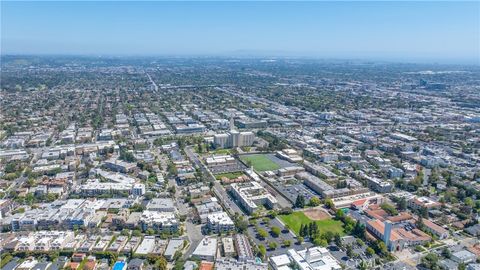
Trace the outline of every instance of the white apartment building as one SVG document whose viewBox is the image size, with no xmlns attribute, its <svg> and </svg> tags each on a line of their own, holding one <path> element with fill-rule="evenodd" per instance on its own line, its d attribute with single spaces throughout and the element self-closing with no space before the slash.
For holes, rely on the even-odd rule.
<svg viewBox="0 0 480 270">
<path fill-rule="evenodd" d="M 224 212 L 216 212 L 218 213 L 213 213 L 208 215 L 207 218 L 207 226 L 210 232 L 217 234 L 218 233 L 226 233 L 231 232 L 235 230 L 235 226 L 234 223 L 230 217 Z"/>
</svg>

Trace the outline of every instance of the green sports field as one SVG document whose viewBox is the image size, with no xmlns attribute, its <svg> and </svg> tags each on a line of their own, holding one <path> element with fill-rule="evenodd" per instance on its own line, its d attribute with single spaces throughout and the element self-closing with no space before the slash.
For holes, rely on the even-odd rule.
<svg viewBox="0 0 480 270">
<path fill-rule="evenodd" d="M 240 156 L 240 158 L 243 162 L 247 164 L 250 162 L 253 167 L 256 171 L 265 171 L 276 170 L 280 168 L 280 166 L 276 163 L 269 159 L 266 155 L 262 154 L 254 154 L 252 155 L 246 155 Z"/>
<path fill-rule="evenodd" d="M 314 221 L 310 219 L 302 212 L 300 211 L 298 212 L 294 212 L 288 215 L 280 215 L 279 217 L 282 222 L 290 227 L 291 230 L 298 236 L 301 224 L 308 224 Z M 330 231 L 334 233 L 338 233 L 342 236 L 344 234 L 343 223 L 340 221 L 329 218 L 329 219 L 315 221 L 318 225 L 321 233 L 323 232 Z"/>
</svg>

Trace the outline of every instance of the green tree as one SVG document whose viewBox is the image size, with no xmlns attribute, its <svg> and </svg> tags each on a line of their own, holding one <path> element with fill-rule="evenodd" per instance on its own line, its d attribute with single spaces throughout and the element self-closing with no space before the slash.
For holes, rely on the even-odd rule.
<svg viewBox="0 0 480 270">
<path fill-rule="evenodd" d="M 319 206 L 321 204 L 321 200 L 317 197 L 312 197 L 309 202 L 309 205 L 313 207 Z"/>
<path fill-rule="evenodd" d="M 346 247 L 346 253 L 348 257 L 352 258 L 353 256 L 353 248 L 349 243 Z"/>
<path fill-rule="evenodd" d="M 295 202 L 295 207 L 300 208 L 304 208 L 305 206 L 305 197 L 302 195 L 298 195 Z"/>
<path fill-rule="evenodd" d="M 300 236 L 298 236 L 297 239 L 298 244 L 302 244 L 304 240 L 304 237 Z"/>
<path fill-rule="evenodd" d="M 258 247 L 258 251 L 259 255 L 261 258 L 265 258 L 266 253 L 266 249 L 264 245 L 260 244 Z"/>
<path fill-rule="evenodd" d="M 402 199 L 401 197 L 397 203 L 397 206 L 399 210 L 406 210 L 407 208 L 407 202 L 405 198 L 403 196 Z"/>
<path fill-rule="evenodd" d="M 355 225 L 352 232 L 353 235 L 359 238 L 364 239 L 365 235 L 365 230 L 366 232 L 365 226 L 358 221 L 355 224 Z"/>
<path fill-rule="evenodd" d="M 270 223 L 270 219 L 268 217 L 264 217 L 262 220 L 263 223 L 267 225 Z"/>
<path fill-rule="evenodd" d="M 339 220 L 343 220 L 345 216 L 345 212 L 344 214 L 343 210 L 339 209 L 336 211 L 336 218 Z"/>
<path fill-rule="evenodd" d="M 434 253 L 430 253 L 421 259 L 421 265 L 426 268 L 429 269 L 440 269 L 440 267 L 438 264 L 439 259 L 437 255 Z"/>
<path fill-rule="evenodd" d="M 274 225 L 271 229 L 271 232 L 274 237 L 278 237 L 280 235 L 281 231 L 281 229 L 275 226 Z"/>
<path fill-rule="evenodd" d="M 342 248 L 343 245 L 342 240 L 340 234 L 336 233 L 334 239 L 335 244 L 340 248 Z"/>
<path fill-rule="evenodd" d="M 245 232 L 248 227 L 248 223 L 247 221 L 242 218 L 244 217 L 237 217 L 235 220 L 235 224 L 238 231 L 241 232 Z"/>
<path fill-rule="evenodd" d="M 465 205 L 472 207 L 474 206 L 474 202 L 472 198 L 470 197 L 466 197 L 464 201 Z"/>
<path fill-rule="evenodd" d="M 395 210 L 395 207 L 387 203 L 383 203 L 380 205 L 381 209 L 383 209 L 385 211 L 389 214 L 395 216 L 393 215 L 398 215 L 398 212 L 396 208 Z"/>
<path fill-rule="evenodd" d="M 444 248 L 442 251 L 442 256 L 443 256 L 448 259 L 451 257 L 451 252 L 448 248 Z"/>
<path fill-rule="evenodd" d="M 322 238 L 315 238 L 313 241 L 313 243 L 315 246 L 319 246 L 324 247 L 328 246 L 328 244 L 327 240 L 326 240 Z"/>
<path fill-rule="evenodd" d="M 167 268 L 167 264 L 168 264 L 166 260 L 163 256 L 161 256 L 156 260 L 154 265 L 155 269 L 164 270 L 168 269 Z"/>
<path fill-rule="evenodd" d="M 258 228 L 258 234 L 261 239 L 265 239 L 268 235 L 268 234 L 265 230 L 260 228 L 259 230 Z"/>
<path fill-rule="evenodd" d="M 334 204 L 332 200 L 328 198 L 328 199 L 325 200 L 325 204 L 326 208 L 331 209 L 332 209 L 334 208 Z"/>
<path fill-rule="evenodd" d="M 381 256 L 385 256 L 388 255 L 388 249 L 384 242 L 382 241 L 377 241 L 375 245 L 375 248 L 377 255 Z"/>
<path fill-rule="evenodd" d="M 303 237 L 308 236 L 306 235 L 304 230 L 305 226 L 306 225 L 302 224 L 300 225 L 299 234 L 302 238 Z"/>
<path fill-rule="evenodd" d="M 278 246 L 276 242 L 272 241 L 273 242 L 269 242 L 268 245 L 270 250 L 275 250 L 277 247 Z"/>
</svg>

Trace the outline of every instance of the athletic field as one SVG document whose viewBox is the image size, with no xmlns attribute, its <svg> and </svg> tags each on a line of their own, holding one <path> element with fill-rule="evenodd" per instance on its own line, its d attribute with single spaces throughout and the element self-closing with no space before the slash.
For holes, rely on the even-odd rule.
<svg viewBox="0 0 480 270">
<path fill-rule="evenodd" d="M 298 236 L 301 224 L 307 225 L 314 221 L 308 218 L 302 211 L 298 211 L 288 215 L 280 215 L 279 218 L 284 224 L 288 225 L 291 230 Z M 344 234 L 343 228 L 343 224 L 341 221 L 335 220 L 331 218 L 320 220 L 315 221 L 317 223 L 321 233 L 328 231 L 342 235 Z"/>
<path fill-rule="evenodd" d="M 276 170 L 280 168 L 281 168 L 281 166 L 274 162 L 265 155 L 263 154 L 255 154 L 251 155 L 244 155 L 240 156 L 240 158 L 244 163 L 248 165 L 250 163 L 256 171 L 265 171 Z"/>
</svg>

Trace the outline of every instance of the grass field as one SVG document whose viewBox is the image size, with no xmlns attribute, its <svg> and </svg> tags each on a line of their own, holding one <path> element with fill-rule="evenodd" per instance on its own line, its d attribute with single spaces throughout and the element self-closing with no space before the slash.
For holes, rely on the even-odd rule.
<svg viewBox="0 0 480 270">
<path fill-rule="evenodd" d="M 303 212 L 299 211 L 300 212 L 294 212 L 289 215 L 280 215 L 279 217 L 283 223 L 288 225 L 293 232 L 298 236 L 301 224 L 308 224 L 314 222 L 306 216 Z M 340 221 L 329 218 L 329 219 L 315 221 L 318 225 L 321 233 L 328 231 L 335 233 L 339 233 L 340 235 L 344 235 L 343 227 L 343 223 Z"/>
<path fill-rule="evenodd" d="M 227 177 L 229 179 L 233 179 L 237 178 L 245 173 L 241 172 L 231 172 L 229 173 L 224 173 L 215 175 L 215 177 L 218 181 L 219 180 L 223 177 Z"/>
<path fill-rule="evenodd" d="M 218 149 L 214 150 L 211 150 L 210 153 L 211 154 L 223 155 L 227 155 L 231 154 L 231 149 Z"/>
<path fill-rule="evenodd" d="M 248 155 L 240 156 L 240 158 L 243 162 L 247 164 L 250 162 L 253 167 L 256 171 L 263 171 L 276 170 L 280 168 L 280 166 L 268 158 L 266 155 L 262 154 L 255 154 L 251 155 Z"/>
</svg>

